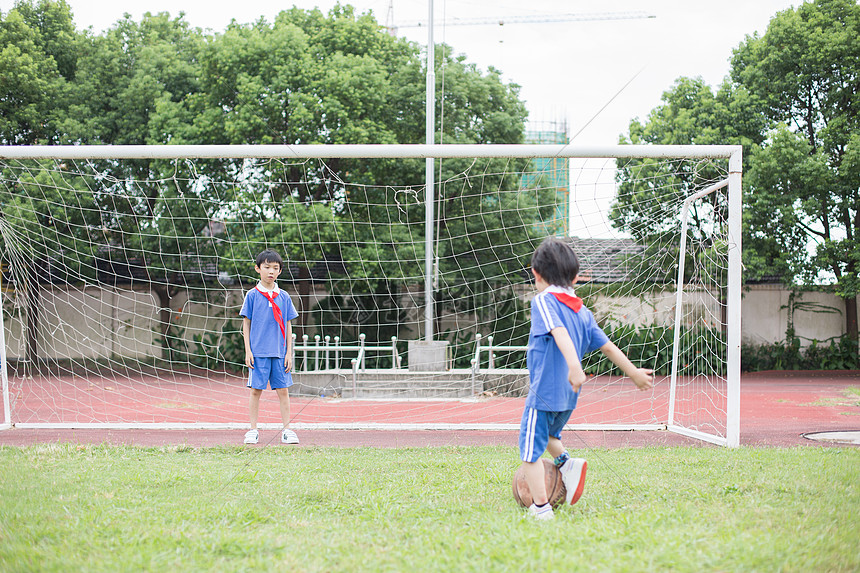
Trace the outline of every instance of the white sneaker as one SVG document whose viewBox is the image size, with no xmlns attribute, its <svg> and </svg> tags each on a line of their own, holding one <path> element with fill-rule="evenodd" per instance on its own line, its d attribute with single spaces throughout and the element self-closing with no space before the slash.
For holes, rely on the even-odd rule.
<svg viewBox="0 0 860 573">
<path fill-rule="evenodd" d="M 287 444 L 299 444 L 299 440 L 295 432 L 290 429 L 284 429 L 281 438 L 281 442 Z"/>
<path fill-rule="evenodd" d="M 244 444 L 257 444 L 259 440 L 259 433 L 257 429 L 252 429 L 245 433 L 244 440 Z"/>
<path fill-rule="evenodd" d="M 581 458 L 570 458 L 559 468 L 566 491 L 565 503 L 574 504 L 580 499 L 584 489 L 587 466 L 586 460 Z"/>
<path fill-rule="evenodd" d="M 550 520 L 554 519 L 554 513 L 551 504 L 548 504 L 540 508 L 538 508 L 534 503 L 529 506 L 528 512 L 530 516 L 537 520 Z"/>
</svg>

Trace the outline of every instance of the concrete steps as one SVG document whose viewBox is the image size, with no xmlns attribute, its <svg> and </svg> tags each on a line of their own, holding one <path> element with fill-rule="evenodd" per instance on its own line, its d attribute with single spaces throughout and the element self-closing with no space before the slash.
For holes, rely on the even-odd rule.
<svg viewBox="0 0 860 573">
<path fill-rule="evenodd" d="M 515 370 L 483 370 L 474 379 L 470 369 L 455 369 L 439 372 L 411 372 L 405 369 L 397 370 L 367 370 L 357 373 L 354 383 L 352 370 L 333 370 L 313 372 L 293 372 L 294 385 L 291 391 L 292 395 L 314 395 L 339 396 L 343 398 L 372 399 L 413 399 L 468 398 L 486 391 L 508 396 L 525 395 L 528 377 L 527 371 Z"/>
<path fill-rule="evenodd" d="M 407 371 L 393 373 L 360 373 L 356 380 L 355 388 L 350 384 L 344 388 L 342 396 L 346 398 L 386 398 L 390 399 L 405 398 L 464 398 L 474 396 L 471 374 L 468 370 L 461 373 L 444 372 L 436 373 L 425 372 L 411 373 Z"/>
</svg>

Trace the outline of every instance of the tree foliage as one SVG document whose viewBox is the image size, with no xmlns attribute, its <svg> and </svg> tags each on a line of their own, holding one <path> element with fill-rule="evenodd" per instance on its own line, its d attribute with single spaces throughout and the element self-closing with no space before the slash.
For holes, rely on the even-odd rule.
<svg viewBox="0 0 860 573">
<path fill-rule="evenodd" d="M 638 264 L 664 269 L 664 280 L 669 281 L 677 274 L 681 226 L 679 207 L 690 194 L 725 178 L 725 167 L 706 162 L 670 161 L 647 159 L 633 159 L 618 165 L 619 199 L 611 206 L 610 217 L 613 225 L 630 233 L 647 248 Z M 716 93 L 699 78 L 679 78 L 673 87 L 663 95 L 664 104 L 653 110 L 644 123 L 637 120 L 631 121 L 628 135 L 621 138 L 622 144 L 734 144 L 751 145 L 758 142 L 765 120 L 750 107 L 752 98 L 746 90 L 725 82 Z M 712 194 L 690 205 L 687 233 L 688 247 L 687 257 L 707 257 L 708 252 L 715 250 L 724 254 L 725 244 L 719 233 L 720 221 L 727 221 L 728 207 L 722 194 Z M 687 280 L 694 279 L 689 273 L 696 265 L 686 264 Z M 720 277 L 711 277 L 721 284 L 726 284 Z"/>
<path fill-rule="evenodd" d="M 715 93 L 699 79 L 680 78 L 644 123 L 634 120 L 622 142 L 673 144 L 740 144 L 744 146 L 744 266 L 747 280 L 779 275 L 788 284 L 819 284 L 832 282 L 836 293 L 845 299 L 846 328 L 850 337 L 857 338 L 858 253 L 860 249 L 860 181 L 857 164 L 860 135 L 860 100 L 855 96 L 860 90 L 860 6 L 850 0 L 818 0 L 775 14 L 764 35 L 749 35 L 734 51 L 730 75 Z M 671 215 L 657 210 L 644 219 L 636 215 L 632 202 L 615 205 L 612 221 L 648 241 L 653 230 L 671 226 Z M 621 172 L 620 185 L 633 186 L 632 170 L 642 168 L 638 162 Z M 637 200 L 659 202 L 663 199 L 654 190 L 642 189 Z M 680 173 L 682 191 L 689 188 L 688 174 Z"/>
<path fill-rule="evenodd" d="M 853 164 L 860 135 L 860 103 L 856 96 L 860 87 L 860 6 L 849 0 L 819 0 L 776 14 L 763 37 L 749 36 L 735 52 L 732 62 L 732 77 L 756 95 L 762 103 L 762 111 L 775 125 L 764 145 L 753 151 L 753 163 L 749 174 L 750 192 L 758 206 L 772 206 L 770 210 L 751 209 L 748 221 L 751 232 L 762 234 L 772 232 L 783 240 L 786 247 L 781 261 L 789 267 L 794 280 L 808 283 L 833 280 L 837 294 L 846 300 L 846 320 L 848 335 L 857 339 L 856 297 L 860 292 L 858 253 L 860 249 L 860 179 Z"/>
<path fill-rule="evenodd" d="M 28 3 L 21 4 L 4 16 L 0 14 L 0 95 L 0 144 L 24 145 L 57 141 L 61 135 L 60 125 L 65 117 L 64 103 L 69 96 L 70 84 L 76 78 L 76 62 L 82 39 L 74 28 L 68 7 L 65 3 L 41 0 L 37 7 Z"/>
<path fill-rule="evenodd" d="M 294 8 L 280 12 L 272 22 L 232 23 L 222 32 L 206 33 L 167 13 L 145 14 L 138 22 L 127 16 L 102 33 L 76 30 L 67 4 L 62 0 L 25 0 L 0 17 L 0 144 L 303 144 L 418 143 L 424 141 L 424 62 L 418 45 L 388 35 L 371 14 L 357 14 L 351 6 L 338 5 L 328 13 Z M 316 264 L 334 261 L 347 265 L 337 283 L 346 294 L 393 292 L 402 285 L 422 280 L 424 161 L 330 159 L 322 161 L 92 161 L 74 187 L 93 190 L 82 203 L 63 196 L 63 191 L 43 181 L 48 175 L 17 177 L 17 184 L 0 191 L 0 207 L 5 218 L 18 217 L 32 228 L 33 257 L 59 259 L 70 269 L 110 269 L 141 267 L 161 301 L 166 330 L 168 300 L 206 260 L 218 260 L 219 269 L 237 278 L 250 275 L 252 255 L 266 245 L 282 250 L 305 282 Z M 445 143 L 521 143 L 526 113 L 516 85 L 503 83 L 497 69 L 485 73 L 441 45 L 435 62 L 447 81 L 437 112 L 437 132 Z M 506 220 L 494 205 L 503 190 L 517 188 L 516 178 L 497 176 L 486 192 L 459 194 L 445 182 L 470 166 L 453 160 L 440 167 L 442 249 L 447 256 L 441 272 L 451 272 L 463 252 L 482 252 L 501 239 L 501 224 L 511 225 L 510 236 L 531 237 L 534 219 Z M 56 249 L 45 222 L 70 221 L 68 242 L 91 245 Z M 473 213 L 485 213 L 479 247 L 459 240 Z M 522 256 L 485 262 L 517 272 Z M 213 220 L 224 221 L 223 241 L 207 232 Z M 475 169 L 501 174 L 507 165 L 489 162 Z M 538 198 L 522 198 L 532 206 L 529 216 L 539 216 Z M 6 165 L 8 171 L 31 169 Z"/>
</svg>

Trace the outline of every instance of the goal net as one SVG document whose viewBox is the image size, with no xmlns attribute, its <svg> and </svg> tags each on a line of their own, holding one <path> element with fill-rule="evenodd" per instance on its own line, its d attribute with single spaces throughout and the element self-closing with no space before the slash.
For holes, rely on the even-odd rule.
<svg viewBox="0 0 860 573">
<path fill-rule="evenodd" d="M 565 238 L 578 254 L 582 269 L 576 289 L 612 340 L 638 365 L 655 369 L 655 390 L 641 393 L 598 353 L 585 357 L 588 376 L 572 428 L 669 429 L 725 445 L 737 445 L 740 329 L 740 150 L 733 146 L 576 148 L 554 145 L 490 146 L 320 146 L 0 147 L 0 241 L 2 245 L 2 366 L 5 427 L 247 428 L 247 375 L 239 312 L 245 292 L 256 284 L 253 258 L 266 247 L 278 251 L 286 262 L 277 284 L 289 293 L 300 315 L 293 323 L 293 426 L 299 428 L 517 428 L 528 383 L 525 356 L 534 286 L 529 273 L 530 255 L 547 234 Z M 277 401 L 273 393 L 261 403 L 261 423 L 279 425 Z M 429 193 L 424 181 L 425 157 L 434 157 L 435 182 Z"/>
</svg>

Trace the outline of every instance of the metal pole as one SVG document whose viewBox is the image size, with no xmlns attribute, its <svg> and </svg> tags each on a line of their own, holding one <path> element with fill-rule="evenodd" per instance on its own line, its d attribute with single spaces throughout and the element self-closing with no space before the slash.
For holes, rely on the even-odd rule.
<svg viewBox="0 0 860 573">
<path fill-rule="evenodd" d="M 12 424 L 7 364 L 7 359 L 5 337 L 5 327 L 2 309 L 3 302 L 2 289 L 2 273 L 0 273 L 0 385 L 2 385 L 3 403 L 3 407 L 4 417 L 2 423 L 0 423 L 0 429 L 6 428 L 10 428 Z"/>
<path fill-rule="evenodd" d="M 0 146 L 0 159 L 142 159 L 213 158 L 284 158 L 307 159 L 352 158 L 431 158 L 439 159 L 460 158 L 621 158 L 729 158 L 740 146 L 688 145 L 683 146 L 659 145 L 580 146 L 548 144 L 309 144 L 305 145 L 100 145 Z"/>
<path fill-rule="evenodd" d="M 678 266 L 676 285 L 676 294 L 674 328 L 670 377 L 669 409 L 667 422 L 670 428 L 675 426 L 674 415 L 675 410 L 680 341 L 681 324 L 683 312 L 684 284 L 688 222 L 691 204 L 701 198 L 720 189 L 729 185 L 729 180 L 723 180 L 685 199 L 681 208 L 681 227 Z"/>
<path fill-rule="evenodd" d="M 431 156 L 425 159 L 425 339 L 431 342 L 434 338 L 434 233 L 435 220 L 434 205 L 435 201 L 434 186 L 434 160 Z M 433 0 L 428 0 L 428 32 L 426 86 L 426 123 L 425 144 L 430 146 L 435 144 L 435 65 L 434 24 L 434 7 Z"/>
<path fill-rule="evenodd" d="M 727 301 L 727 415 L 726 446 L 732 448 L 739 446 L 740 408 L 740 379 L 741 345 L 742 259 L 742 149 L 738 148 L 729 158 L 729 172 L 728 199 L 729 203 L 728 252 L 728 263 L 729 267 Z"/>
</svg>

